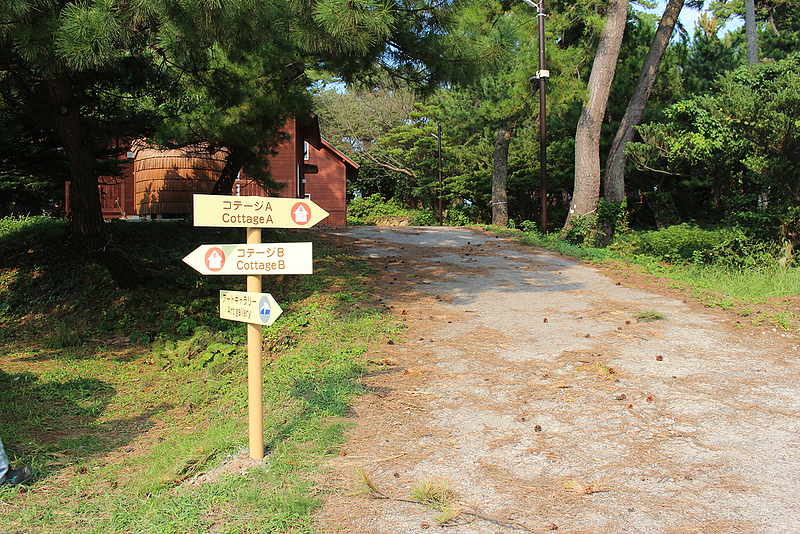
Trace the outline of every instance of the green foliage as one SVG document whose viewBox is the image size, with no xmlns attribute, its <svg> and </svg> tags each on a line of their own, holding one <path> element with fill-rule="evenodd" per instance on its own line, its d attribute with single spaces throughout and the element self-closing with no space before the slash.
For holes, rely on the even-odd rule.
<svg viewBox="0 0 800 534">
<path fill-rule="evenodd" d="M 417 212 L 411 220 L 410 223 L 413 226 L 431 226 L 438 225 L 438 215 L 434 211 L 426 209 L 420 209 L 422 210 L 417 210 Z M 443 221 L 447 226 L 451 223 Z"/>
<path fill-rule="evenodd" d="M 80 345 L 81 339 L 79 332 L 73 327 L 64 323 L 59 323 L 55 325 L 53 333 L 44 339 L 42 345 L 44 348 L 51 349 L 61 349 Z"/>
<path fill-rule="evenodd" d="M 152 362 L 163 368 L 171 367 L 182 368 L 186 367 L 198 369 L 208 367 L 216 367 L 226 365 L 235 353 L 242 357 L 247 347 L 242 347 L 242 336 L 236 333 L 212 332 L 208 327 L 197 327 L 191 336 L 185 339 L 172 340 L 166 339 L 154 344 Z"/>
<path fill-rule="evenodd" d="M 477 210 L 473 205 L 469 205 L 465 203 L 454 203 L 446 208 L 443 215 L 443 221 L 445 225 L 452 226 L 464 226 L 479 223 Z"/>
<path fill-rule="evenodd" d="M 680 225 L 671 226 L 662 230 L 639 233 L 629 238 L 635 252 L 649 255 L 663 260 L 672 262 L 691 259 L 695 258 L 697 253 L 703 254 L 710 251 L 723 242 L 723 231 L 711 232 L 685 223 Z"/>
<path fill-rule="evenodd" d="M 728 219 L 728 223 L 743 233 L 751 246 L 758 244 L 765 252 L 774 251 L 779 247 L 783 248 L 785 261 L 791 263 L 796 261 L 795 251 L 800 243 L 800 206 L 779 206 L 758 210 L 732 212 Z"/>
<path fill-rule="evenodd" d="M 29 117 L 21 112 L 14 113 L 6 109 L 0 112 L 0 124 L 4 125 L 0 133 L 0 218 L 13 214 L 31 214 L 58 211 L 63 204 L 63 181 L 67 179 L 68 171 L 66 156 L 58 148 L 57 141 L 31 126 Z M 0 104 L 4 101 L 0 95 Z"/>
<path fill-rule="evenodd" d="M 344 90 L 338 85 L 326 86 L 314 95 L 315 108 L 322 118 L 320 126 L 321 132 L 326 139 L 332 142 L 348 156 L 360 165 L 358 177 L 348 183 L 348 193 L 357 191 L 366 198 L 376 193 L 386 198 L 402 198 L 411 196 L 416 185 L 416 179 L 405 165 L 405 160 L 398 161 L 389 156 L 389 147 L 382 142 L 387 133 L 407 122 L 417 99 L 411 89 L 402 84 L 393 84 L 387 80 L 382 80 L 376 86 L 355 85 Z"/>
<path fill-rule="evenodd" d="M 800 55 L 795 54 L 784 60 L 740 68 L 719 78 L 717 92 L 712 96 L 699 96 L 676 104 L 666 113 L 671 122 L 646 125 L 638 129 L 644 142 L 629 144 L 629 153 L 640 169 L 658 171 L 663 177 L 657 186 L 655 205 L 662 201 L 668 208 L 656 208 L 678 214 L 678 222 L 683 215 L 678 207 L 701 206 L 707 214 L 716 214 L 718 222 L 722 216 L 767 209 L 781 211 L 800 205 L 800 192 L 797 188 L 799 176 L 796 162 L 800 154 L 800 80 Z M 691 197 L 706 197 L 700 206 Z"/>
<path fill-rule="evenodd" d="M 460 46 L 454 53 L 465 59 L 459 68 L 469 70 L 468 83 L 443 85 L 426 99 L 411 98 L 407 82 L 389 86 L 384 78 L 372 85 L 322 90 L 318 100 L 324 103 L 324 114 L 334 115 L 330 129 L 323 123 L 323 129 L 346 147 L 362 167 L 358 181 L 349 187 L 367 197 L 376 192 L 387 198 L 412 199 L 425 209 L 437 210 L 439 195 L 436 126 L 442 124 L 443 192 L 446 207 L 452 202 L 471 205 L 468 216 L 454 213 L 450 225 L 491 220 L 492 159 L 497 128 L 501 122 L 516 122 L 508 160 L 508 199 L 510 216 L 515 220 L 536 219 L 540 204 L 535 197 L 539 189 L 538 98 L 532 78 L 538 69 L 537 12 L 528 5 L 493 1 L 481 4 L 454 4 L 448 19 L 453 34 L 447 37 Z M 575 125 L 586 86 L 587 66 L 594 44 L 591 33 L 602 28 L 604 2 L 584 1 L 567 5 L 549 5 L 546 28 L 547 68 L 552 73 L 547 83 L 547 108 L 549 136 L 548 184 L 558 205 L 553 207 L 551 218 L 554 224 L 565 216 L 562 193 L 572 190 Z M 652 21 L 644 17 L 629 32 L 635 35 L 624 57 L 628 59 L 628 67 L 638 75 L 636 61 L 642 58 L 653 32 Z M 671 95 L 676 91 L 666 83 L 659 86 L 658 94 Z M 673 79 L 680 70 L 676 59 L 668 65 Z M 623 88 L 617 94 L 628 94 Z"/>
<path fill-rule="evenodd" d="M 800 49 L 800 7 L 797 3 L 790 0 L 760 4 L 763 10 L 761 14 L 769 22 L 761 26 L 758 36 L 760 58 L 770 58 L 776 60 L 784 59 L 793 53 Z"/>
<path fill-rule="evenodd" d="M 726 72 L 746 64 L 746 58 L 743 35 L 727 33 L 723 38 L 718 37 L 717 33 L 720 29 L 706 16 L 700 20 L 709 28 L 713 28 L 714 32 L 709 32 L 700 27 L 696 28 L 690 52 L 687 59 L 685 72 L 686 78 L 685 84 L 688 94 L 693 95 L 707 94 L 713 92 L 717 78 Z"/>
<path fill-rule="evenodd" d="M 593 215 L 577 215 L 572 219 L 571 228 L 565 234 L 564 238 L 567 243 L 575 245 L 590 244 L 595 242 L 597 230 L 597 216 Z"/>
<path fill-rule="evenodd" d="M 606 231 L 606 228 L 610 229 L 614 235 L 622 235 L 630 231 L 628 220 L 628 203 L 626 197 L 621 203 L 610 203 L 601 197 L 598 202 L 597 212 L 598 234 Z M 596 237 L 601 238 L 599 235 Z"/>
<path fill-rule="evenodd" d="M 348 224 L 359 225 L 367 225 L 374 224 L 382 219 L 387 220 L 395 219 L 395 222 L 403 222 L 416 225 L 427 225 L 434 224 L 434 214 L 428 210 L 413 210 L 406 207 L 397 199 L 391 199 L 385 202 L 377 193 L 367 197 L 356 197 L 349 202 L 347 212 Z"/>
<path fill-rule="evenodd" d="M 340 452 L 348 424 L 342 419 L 352 398 L 361 392 L 360 378 L 370 365 L 365 356 L 388 339 L 396 339 L 401 326 L 367 290 L 371 270 L 366 262 L 318 238 L 314 232 L 267 232 L 264 238 L 278 241 L 315 240 L 315 275 L 265 281 L 265 288 L 280 301 L 285 313 L 264 334 L 265 463 L 224 475 L 228 463 L 240 461 L 247 445 L 247 366 L 242 323 L 218 320 L 219 283 L 236 288 L 241 280 L 195 276 L 180 260 L 200 242 L 234 242 L 243 237 L 241 229 L 198 229 L 184 223 L 145 224 L 113 223 L 113 231 L 129 239 L 134 253 L 159 273 L 146 289 L 130 291 L 115 290 L 85 255 L 85 249 L 70 241 L 63 221 L 34 217 L 22 219 L 0 219 L 0 305 L 0 334 L 0 422 L 4 443 L 13 463 L 32 464 L 42 493 L 20 493 L 4 488 L 0 523 L 14 531 L 163 532 L 205 532 L 223 523 L 229 531 L 266 532 L 310 531 L 320 498 L 314 488 L 320 462 Z M 58 486 L 61 496 L 58 515 L 46 489 Z M 200 325 L 183 336 L 180 326 Z"/>
<path fill-rule="evenodd" d="M 675 263 L 689 262 L 701 265 L 706 264 L 714 264 L 735 268 L 756 269 L 768 265 L 776 265 L 777 259 L 778 247 L 754 239 L 738 228 L 728 229 L 705 230 L 695 226 L 685 223 L 665 228 L 657 231 L 639 232 L 623 237 L 622 241 L 632 254 L 645 254 L 666 262 Z"/>
<path fill-rule="evenodd" d="M 0 218 L 0 244 L 10 247 L 21 244 L 33 245 L 56 229 L 60 225 L 54 219 L 44 216 L 25 216 L 15 217 L 12 216 Z"/>
</svg>

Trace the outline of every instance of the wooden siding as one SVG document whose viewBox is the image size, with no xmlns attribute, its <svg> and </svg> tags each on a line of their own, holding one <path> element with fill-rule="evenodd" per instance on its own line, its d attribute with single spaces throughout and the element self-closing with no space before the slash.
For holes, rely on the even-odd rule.
<svg viewBox="0 0 800 534">
<path fill-rule="evenodd" d="M 305 194 L 315 203 L 327 211 L 330 215 L 322 220 L 318 225 L 346 225 L 346 179 L 348 171 L 356 172 L 357 166 L 327 143 L 323 142 L 321 150 L 309 145 L 309 159 L 304 161 L 306 165 L 317 166 L 318 172 L 313 174 L 302 173 L 305 183 Z M 285 156 L 298 147 L 294 144 L 284 152 L 282 144 L 279 155 L 270 161 L 273 177 L 277 181 L 285 184 L 285 188 L 277 192 L 277 196 L 285 198 L 297 198 L 297 169 L 290 173 L 288 168 L 296 163 Z M 234 185 L 234 194 L 245 196 L 263 196 L 268 193 L 259 185 L 243 175 Z M 301 156 L 304 149 L 301 143 Z"/>
<path fill-rule="evenodd" d="M 134 196 L 133 171 L 133 160 L 127 158 L 127 152 L 119 155 L 117 159 L 120 161 L 122 176 L 101 176 L 98 181 L 102 214 L 105 219 L 118 218 L 123 218 L 130 214 L 135 213 Z"/>
<path fill-rule="evenodd" d="M 142 149 L 137 153 L 134 166 L 135 188 L 135 202 L 137 214 L 141 216 L 154 215 L 182 216 L 193 213 L 193 203 L 192 194 L 197 193 L 208 193 L 212 191 L 218 177 L 225 164 L 225 153 L 207 155 L 197 151 L 192 152 L 177 150 L 161 151 L 153 149 Z"/>
<path fill-rule="evenodd" d="M 306 175 L 306 193 L 309 198 L 328 212 L 329 216 L 318 224 L 325 225 L 346 225 L 346 166 L 344 161 L 338 157 L 336 153 L 326 145 L 321 151 L 309 146 L 310 156 L 308 162 L 318 167 L 318 173 Z"/>
<path fill-rule="evenodd" d="M 132 216 L 184 216 L 192 213 L 192 194 L 211 192 L 224 165 L 225 152 L 221 152 L 211 156 L 201 150 L 158 150 L 146 148 L 134 143 L 135 160 L 128 160 L 123 179 L 102 177 L 98 185 L 105 218 Z M 358 166 L 319 137 L 317 117 L 313 116 L 311 122 L 301 127 L 292 119 L 287 121 L 285 130 L 290 136 L 269 159 L 270 170 L 275 181 L 286 185 L 280 191 L 268 192 L 249 179 L 244 171 L 236 182 L 232 194 L 246 196 L 267 196 L 271 194 L 286 198 L 301 198 L 305 194 L 330 214 L 321 224 L 346 225 L 346 178 L 357 173 Z M 309 141 L 309 160 L 304 160 L 305 141 Z"/>
</svg>

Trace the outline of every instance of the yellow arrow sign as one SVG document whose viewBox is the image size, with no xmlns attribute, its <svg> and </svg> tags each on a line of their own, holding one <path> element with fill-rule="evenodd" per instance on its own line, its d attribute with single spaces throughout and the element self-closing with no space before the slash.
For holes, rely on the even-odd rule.
<svg viewBox="0 0 800 534">
<path fill-rule="evenodd" d="M 182 260 L 203 275 L 270 275 L 293 274 L 313 274 L 312 243 L 308 242 L 294 243 L 223 244 L 217 245 L 201 245 Z"/>
<path fill-rule="evenodd" d="M 310 200 L 273 197 L 205 195 L 195 193 L 193 216 L 195 226 L 220 227 L 308 228 L 313 226 L 330 214 Z"/>
<path fill-rule="evenodd" d="M 259 325 L 269 326 L 280 316 L 283 310 L 274 299 L 271 294 L 235 291 L 220 290 L 220 318 Z"/>
</svg>

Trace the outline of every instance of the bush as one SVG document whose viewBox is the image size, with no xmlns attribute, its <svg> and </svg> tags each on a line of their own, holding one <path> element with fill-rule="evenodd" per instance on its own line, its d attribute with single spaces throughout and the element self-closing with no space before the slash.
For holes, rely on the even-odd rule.
<svg viewBox="0 0 800 534">
<path fill-rule="evenodd" d="M 723 242 L 723 237 L 720 231 L 709 231 L 684 223 L 659 230 L 646 232 L 638 234 L 632 239 L 634 252 L 650 255 L 668 262 L 677 262 L 683 260 L 695 259 L 708 253 Z"/>
<path fill-rule="evenodd" d="M 706 230 L 684 223 L 655 231 L 651 231 L 635 234 L 625 240 L 630 247 L 630 252 L 636 254 L 645 254 L 670 263 L 689 262 L 699 264 L 721 264 L 736 267 L 761 267 L 775 263 L 778 246 L 756 240 L 739 228 L 729 229 Z"/>
<path fill-rule="evenodd" d="M 408 218 L 409 224 L 421 226 L 433 225 L 438 223 L 438 216 L 434 211 L 425 209 L 417 210 L 407 208 L 402 202 L 397 199 L 383 200 L 379 194 L 374 194 L 368 197 L 357 197 L 351 200 L 347 209 L 347 225 L 374 225 L 378 219 L 390 217 Z"/>
<path fill-rule="evenodd" d="M 392 199 L 385 202 L 379 194 L 374 194 L 368 197 L 357 197 L 351 200 L 347 208 L 347 222 L 351 225 L 363 225 L 374 224 L 377 219 L 384 217 L 407 217 L 412 218 L 419 213 L 414 210 L 410 210 L 403 206 L 401 202 L 396 199 Z"/>
<path fill-rule="evenodd" d="M 444 211 L 443 224 L 450 226 L 464 226 L 476 223 L 478 219 L 474 206 L 463 203 L 458 203 L 450 206 Z"/>
<path fill-rule="evenodd" d="M 419 210 L 417 214 L 411 219 L 410 224 L 416 226 L 432 226 L 438 224 L 438 215 L 431 210 Z"/>
<path fill-rule="evenodd" d="M 597 217 L 590 215 L 575 215 L 571 221 L 571 226 L 564 236 L 566 242 L 573 245 L 594 244 L 597 228 Z"/>
</svg>

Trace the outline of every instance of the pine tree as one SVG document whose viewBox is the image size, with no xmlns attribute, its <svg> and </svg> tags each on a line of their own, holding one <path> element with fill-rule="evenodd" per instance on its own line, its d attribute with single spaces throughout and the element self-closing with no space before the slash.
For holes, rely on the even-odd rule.
<svg viewBox="0 0 800 534">
<path fill-rule="evenodd" d="M 365 0 L 321 0 L 252 2 L 247 0 L 164 2 L 145 0 L 139 2 L 107 1 L 76 4 L 65 0 L 32 0 L 24 3 L 2 0 L 0 4 L 0 46 L 7 61 L 1 65 L 4 83 L 16 83 L 27 101 L 19 104 L 38 109 L 44 104 L 50 116 L 41 116 L 41 128 L 55 130 L 68 156 L 71 176 L 72 229 L 109 270 L 116 283 L 125 289 L 137 286 L 147 275 L 103 224 L 97 185 L 98 159 L 111 139 L 122 136 L 147 136 L 163 144 L 205 142 L 231 150 L 219 189 L 244 165 L 252 165 L 255 172 L 263 155 L 279 140 L 279 130 L 288 116 L 299 116 L 310 107 L 308 71 L 330 70 L 350 79 L 372 74 L 380 64 L 395 74 L 429 86 L 467 72 L 458 61 L 458 51 L 447 53 L 450 42 L 447 30 L 449 6 L 423 0 L 378 3 Z"/>
<path fill-rule="evenodd" d="M 574 217 L 595 216 L 599 199 L 600 177 L 600 133 L 626 23 L 629 4 L 628 0 L 613 0 L 609 7 L 606 24 L 602 31 L 588 85 L 588 98 L 582 108 L 576 132 L 575 149 L 575 186 L 573 196 L 564 229 L 571 228 Z"/>
<path fill-rule="evenodd" d="M 618 206 L 625 198 L 625 185 L 624 181 L 626 158 L 624 151 L 628 143 L 633 139 L 635 132 L 634 127 L 640 124 L 651 92 L 654 86 L 661 61 L 666 50 L 685 0 L 669 0 L 654 36 L 632 95 L 616 134 L 607 160 L 604 181 L 604 201 Z M 601 242 L 605 245 L 609 245 L 614 233 L 615 221 L 600 221 L 602 235 Z"/>
</svg>

